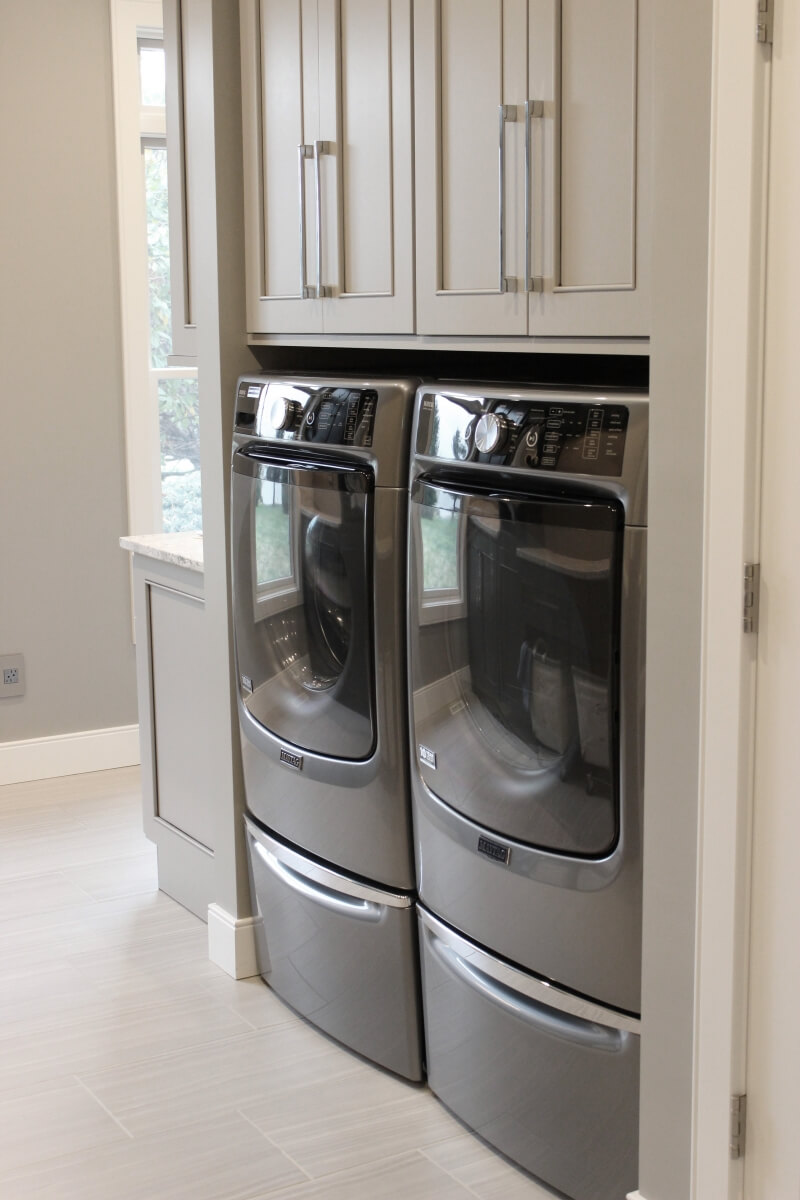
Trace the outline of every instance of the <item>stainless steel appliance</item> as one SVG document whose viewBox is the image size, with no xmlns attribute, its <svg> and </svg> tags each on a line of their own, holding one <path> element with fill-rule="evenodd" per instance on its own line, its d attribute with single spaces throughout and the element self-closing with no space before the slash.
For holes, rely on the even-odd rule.
<svg viewBox="0 0 800 1200">
<path fill-rule="evenodd" d="M 421 1038 L 407 748 L 407 703 L 404 624 L 408 449 L 415 381 L 407 380 L 244 377 L 238 381 L 232 476 L 232 554 L 235 648 L 252 888 L 259 915 L 258 944 L 260 972 L 278 994 L 320 1028 L 377 1063 L 413 1080 L 421 1078 Z"/>
<path fill-rule="evenodd" d="M 576 1200 L 616 1200 L 637 1185 L 641 907 L 647 400 L 641 395 L 435 384 L 418 391 L 412 440 L 409 596 L 410 707 L 427 1061 L 430 1086 L 457 1115 L 512 1159 Z"/>
</svg>

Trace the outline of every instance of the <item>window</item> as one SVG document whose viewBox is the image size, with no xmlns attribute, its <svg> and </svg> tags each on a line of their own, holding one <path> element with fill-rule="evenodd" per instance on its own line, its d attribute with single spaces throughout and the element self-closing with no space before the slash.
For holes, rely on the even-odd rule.
<svg viewBox="0 0 800 1200">
<path fill-rule="evenodd" d="M 115 118 L 116 126 L 128 477 L 129 523 L 131 533 L 200 531 L 202 527 L 197 378 L 196 367 L 170 365 L 172 334 L 165 101 L 166 71 L 160 0 L 110 0 L 114 54 Z"/>
</svg>

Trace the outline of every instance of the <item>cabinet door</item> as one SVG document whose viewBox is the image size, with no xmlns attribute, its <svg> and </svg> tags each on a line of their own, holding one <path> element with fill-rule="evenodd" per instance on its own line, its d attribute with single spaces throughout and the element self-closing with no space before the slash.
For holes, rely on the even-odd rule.
<svg viewBox="0 0 800 1200">
<path fill-rule="evenodd" d="M 315 292 L 315 257 L 313 145 L 318 139 L 317 31 L 316 0 L 241 0 L 241 19 L 247 299 L 248 328 L 252 332 L 321 332 L 323 310 Z"/>
<path fill-rule="evenodd" d="M 527 303 L 524 288 L 524 102 L 527 92 L 527 0 L 415 0 L 415 84 L 417 331 L 424 334 L 523 335 L 527 332 Z"/>
<path fill-rule="evenodd" d="M 413 333 L 413 260 L 411 59 L 411 0 L 319 0 L 320 183 L 323 322 L 326 333 Z"/>
<path fill-rule="evenodd" d="M 531 124 L 529 192 L 532 242 L 532 274 L 540 279 L 540 290 L 530 292 L 529 332 L 533 335 L 632 336 L 648 334 L 647 246 L 649 210 L 649 73 L 645 50 L 649 43 L 648 0 L 529 0 L 529 100 L 542 102 Z"/>
<path fill-rule="evenodd" d="M 148 589 L 156 793 L 155 815 L 174 829 L 181 831 L 207 848 L 214 848 L 214 798 L 209 792 L 207 781 L 212 776 L 209 741 L 202 733 L 205 716 L 202 705 L 208 678 L 204 654 L 206 633 L 204 602 L 199 598 L 151 583 Z"/>
</svg>

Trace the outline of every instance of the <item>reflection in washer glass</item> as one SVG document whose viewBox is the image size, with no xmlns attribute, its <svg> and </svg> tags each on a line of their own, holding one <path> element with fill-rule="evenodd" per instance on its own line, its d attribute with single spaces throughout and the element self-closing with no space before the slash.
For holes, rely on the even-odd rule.
<svg viewBox="0 0 800 1200">
<path fill-rule="evenodd" d="M 270 590 L 271 585 L 292 578 L 292 554 L 287 487 L 275 477 L 259 480 L 255 502 L 255 543 L 257 588 L 259 592 Z"/>
<path fill-rule="evenodd" d="M 457 590 L 459 585 L 459 552 L 458 548 L 460 519 L 454 504 L 452 508 L 431 506 L 420 508 L 420 525 L 423 559 L 423 588 L 426 593 Z"/>
</svg>

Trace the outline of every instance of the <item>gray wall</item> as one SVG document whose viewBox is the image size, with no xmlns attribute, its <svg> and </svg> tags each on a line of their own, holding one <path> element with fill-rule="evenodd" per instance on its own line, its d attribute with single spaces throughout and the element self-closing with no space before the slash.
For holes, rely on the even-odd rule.
<svg viewBox="0 0 800 1200">
<path fill-rule="evenodd" d="M 127 532 L 109 12 L 107 0 L 29 0 L 3 4 L 0 46 L 0 158 L 3 174 L 0 210 L 0 653 L 23 652 L 28 688 L 25 698 L 0 700 L 0 742 L 136 723 L 137 718 L 133 648 L 131 642 L 127 556 L 118 547 L 118 537 Z"/>
</svg>

